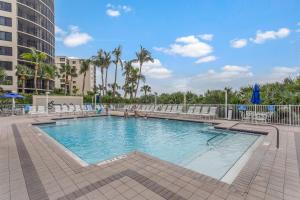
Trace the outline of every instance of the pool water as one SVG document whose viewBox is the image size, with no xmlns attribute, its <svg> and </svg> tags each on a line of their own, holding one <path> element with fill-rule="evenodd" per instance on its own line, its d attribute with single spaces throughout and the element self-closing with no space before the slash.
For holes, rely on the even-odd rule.
<svg viewBox="0 0 300 200">
<path fill-rule="evenodd" d="M 39 128 L 75 154 L 84 161 L 90 164 L 95 164 L 134 151 L 140 151 L 173 163 L 199 172 L 218 179 L 221 179 L 234 164 L 244 153 L 259 137 L 259 135 L 221 130 L 217 130 L 208 124 L 172 120 L 156 119 L 128 118 L 109 116 L 111 117 L 100 117 L 59 121 L 53 125 L 40 125 Z M 207 145 L 208 139 L 210 141 Z"/>
</svg>

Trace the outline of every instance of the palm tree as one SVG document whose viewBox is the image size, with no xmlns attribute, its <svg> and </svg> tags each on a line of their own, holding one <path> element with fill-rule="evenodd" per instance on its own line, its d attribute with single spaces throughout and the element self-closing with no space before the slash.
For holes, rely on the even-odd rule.
<svg viewBox="0 0 300 200">
<path fill-rule="evenodd" d="M 28 78 L 33 76 L 33 70 L 27 66 L 25 65 L 17 65 L 16 68 L 17 69 L 16 72 L 16 76 L 18 76 L 22 83 L 22 93 L 25 93 L 25 87 L 26 81 Z"/>
<path fill-rule="evenodd" d="M 143 64 L 147 62 L 152 62 L 153 64 L 154 60 L 152 57 L 150 52 L 141 46 L 139 52 L 136 52 L 136 57 L 137 57 L 135 61 L 139 63 L 139 72 L 141 76 L 142 74 L 142 68 Z M 135 97 L 136 99 L 137 92 L 139 88 L 140 81 L 140 77 L 139 79 L 138 77 L 137 84 L 135 91 Z"/>
<path fill-rule="evenodd" d="M 82 91 L 82 95 L 84 95 L 85 84 L 86 74 L 89 69 L 91 61 L 90 59 L 85 59 L 87 60 L 82 60 L 81 63 L 80 69 L 79 73 L 82 74 L 83 74 L 83 82 Z"/>
<path fill-rule="evenodd" d="M 59 76 L 57 70 L 56 66 L 54 65 L 47 64 L 43 64 L 42 67 L 42 75 L 43 77 L 46 81 L 46 92 L 48 92 L 49 91 L 50 81 L 51 80 L 55 79 L 56 75 L 57 77 Z"/>
<path fill-rule="evenodd" d="M 47 57 L 47 55 L 46 54 L 42 52 L 38 52 L 35 48 L 30 48 L 30 52 L 25 53 L 21 54 L 21 58 L 25 60 L 30 61 L 34 66 L 34 86 L 36 95 L 38 93 L 37 88 L 37 80 L 38 72 L 40 69 L 42 64 L 46 61 Z"/>
<path fill-rule="evenodd" d="M 139 91 L 144 92 L 144 96 L 146 96 L 148 95 L 146 94 L 151 92 L 151 87 L 148 85 L 143 85 L 145 86 L 141 87 L 141 90 Z"/>
<path fill-rule="evenodd" d="M 72 90 L 73 86 L 73 78 L 76 78 L 78 76 L 76 67 L 74 66 L 73 66 L 70 71 L 70 91 L 69 89 L 70 96 L 73 92 L 73 88 Z"/>
<path fill-rule="evenodd" d="M 104 90 L 105 88 L 105 92 L 107 95 L 107 81 L 108 69 L 112 61 L 111 62 L 111 57 L 110 52 L 105 52 L 104 50 L 103 55 L 103 63 L 102 68 L 106 70 L 105 73 L 105 86 Z"/>
<path fill-rule="evenodd" d="M 60 72 L 61 73 L 63 78 L 64 78 L 64 92 L 66 96 L 67 94 L 67 87 L 69 84 L 69 75 L 70 77 L 72 67 L 68 64 L 66 65 L 61 65 Z"/>
<path fill-rule="evenodd" d="M 123 64 L 121 58 L 122 51 L 121 46 L 119 46 L 113 50 L 112 53 L 114 56 L 114 60 L 112 61 L 115 65 L 115 77 L 113 86 L 112 90 L 113 88 L 113 97 L 115 97 L 116 87 L 114 87 L 118 84 L 116 83 L 117 81 L 117 75 L 118 67 L 119 63 L 120 63 L 122 70 L 123 68 Z"/>
<path fill-rule="evenodd" d="M 137 84 L 138 80 L 142 80 L 144 83 L 145 79 L 145 75 L 144 77 L 142 74 L 141 75 L 138 68 L 131 68 L 128 79 L 127 87 L 129 91 L 130 95 L 130 99 L 131 99 L 135 96 L 132 95 L 135 93 L 135 89 L 137 86 Z"/>
<path fill-rule="evenodd" d="M 133 67 L 132 64 L 134 61 L 132 60 L 130 61 L 125 61 L 124 66 L 125 71 L 123 72 L 123 76 L 125 76 L 125 82 L 123 87 L 124 93 L 124 98 L 127 98 L 128 90 L 128 80 L 130 76 L 130 73 Z"/>
<path fill-rule="evenodd" d="M 100 49 L 97 54 L 97 55 L 92 57 L 92 61 L 95 66 L 100 68 L 101 74 L 101 78 L 102 86 L 101 86 L 103 94 L 104 96 L 104 70 L 103 63 L 104 59 L 103 52 L 105 52 L 101 49 Z"/>
</svg>

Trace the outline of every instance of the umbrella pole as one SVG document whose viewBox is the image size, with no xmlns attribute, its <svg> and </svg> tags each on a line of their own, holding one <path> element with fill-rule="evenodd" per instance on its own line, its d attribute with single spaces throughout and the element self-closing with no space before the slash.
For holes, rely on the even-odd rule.
<svg viewBox="0 0 300 200">
<path fill-rule="evenodd" d="M 15 107 L 15 98 L 12 98 L 12 115 L 14 115 Z"/>
</svg>

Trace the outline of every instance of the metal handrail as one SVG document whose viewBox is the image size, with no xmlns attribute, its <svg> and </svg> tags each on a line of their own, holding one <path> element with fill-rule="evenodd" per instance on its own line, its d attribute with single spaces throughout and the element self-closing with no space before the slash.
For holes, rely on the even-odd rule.
<svg viewBox="0 0 300 200">
<path fill-rule="evenodd" d="M 227 129 L 229 130 L 236 126 L 240 124 L 248 124 L 253 125 L 264 126 L 268 126 L 276 129 L 276 134 L 277 132 L 276 137 L 276 147 L 278 150 L 280 141 L 279 134 L 280 133 L 278 127 L 274 126 L 275 125 L 263 124 L 254 124 L 242 122 L 239 122 L 237 123 L 232 126 L 228 128 Z"/>
</svg>

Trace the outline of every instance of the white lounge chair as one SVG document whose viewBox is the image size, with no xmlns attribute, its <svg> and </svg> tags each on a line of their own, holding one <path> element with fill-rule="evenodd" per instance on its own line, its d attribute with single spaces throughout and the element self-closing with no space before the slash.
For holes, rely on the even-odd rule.
<svg viewBox="0 0 300 200">
<path fill-rule="evenodd" d="M 69 112 L 75 114 L 75 109 L 74 105 L 69 105 Z"/>
<path fill-rule="evenodd" d="M 46 113 L 45 106 L 38 106 L 37 113 L 39 115 L 47 114 Z"/>
<path fill-rule="evenodd" d="M 54 105 L 54 112 L 57 114 L 62 114 L 62 110 L 60 105 Z"/>
<path fill-rule="evenodd" d="M 178 114 L 182 113 L 183 109 L 183 106 L 182 105 L 178 105 L 176 111 L 172 111 L 175 113 L 179 113 Z"/>
<path fill-rule="evenodd" d="M 75 113 L 82 113 L 82 109 L 81 109 L 80 105 L 75 105 Z"/>
<path fill-rule="evenodd" d="M 93 109 L 92 105 L 88 104 L 86 107 L 88 112 L 92 112 L 90 113 L 97 112 Z"/>
<path fill-rule="evenodd" d="M 165 113 L 171 113 L 172 112 L 172 108 L 175 106 L 170 105 L 169 104 L 164 112 Z"/>
<path fill-rule="evenodd" d="M 208 111 L 205 115 L 205 113 L 199 115 L 206 117 L 214 117 L 212 118 L 216 117 L 217 107 L 210 107 L 209 112 Z"/>
<path fill-rule="evenodd" d="M 35 106 L 31 106 L 29 110 L 28 114 L 33 115 L 39 114 L 38 113 Z"/>
<path fill-rule="evenodd" d="M 209 112 L 209 107 L 207 106 L 203 106 L 201 110 L 200 115 L 207 115 Z"/>
<path fill-rule="evenodd" d="M 193 113 L 191 114 L 196 115 L 200 115 L 201 107 L 202 106 L 196 106 L 194 109 Z"/>
<path fill-rule="evenodd" d="M 182 113 L 185 114 L 190 115 L 194 113 L 195 106 L 189 106 L 189 107 L 186 113 Z"/>
<path fill-rule="evenodd" d="M 66 114 L 70 113 L 69 109 L 67 105 L 62 105 L 62 113 Z"/>
<path fill-rule="evenodd" d="M 159 108 L 161 109 L 157 108 L 160 109 L 155 111 L 156 112 L 162 113 L 166 111 L 167 107 L 167 105 L 163 105 Z"/>
<path fill-rule="evenodd" d="M 86 114 L 88 111 L 87 106 L 86 105 L 82 105 L 81 108 L 82 108 L 82 112 Z"/>
</svg>

